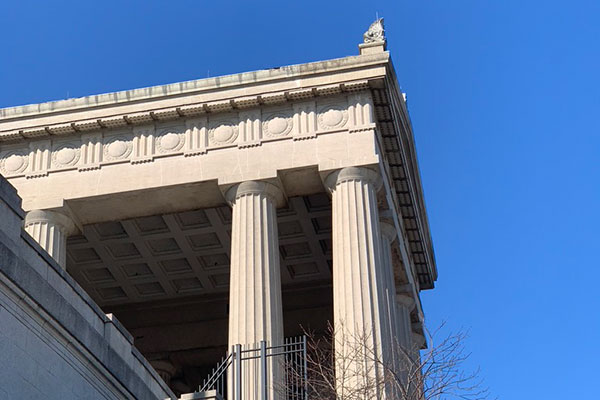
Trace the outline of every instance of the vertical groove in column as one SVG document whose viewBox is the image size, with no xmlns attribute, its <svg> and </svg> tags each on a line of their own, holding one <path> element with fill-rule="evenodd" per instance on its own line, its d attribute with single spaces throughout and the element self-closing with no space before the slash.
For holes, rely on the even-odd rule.
<svg viewBox="0 0 600 400">
<path fill-rule="evenodd" d="M 51 257 L 54 258 L 61 267 L 66 268 L 66 240 L 68 235 L 74 233 L 76 230 L 75 224 L 65 215 L 54 211 L 36 210 L 27 213 L 25 220 L 24 227 L 25 231 L 30 234 Z"/>
<path fill-rule="evenodd" d="M 233 195 L 230 201 L 233 206 L 230 290 L 229 345 L 242 344 L 245 349 L 251 348 L 256 349 L 262 339 L 270 345 L 277 345 L 283 343 L 283 320 L 281 304 L 281 289 L 278 240 L 275 203 L 270 192 L 274 186 L 263 182 L 245 182 L 231 189 L 228 195 L 233 191 Z M 261 397 L 258 361 L 247 360 L 243 362 L 243 372 L 242 393 L 244 399 L 257 400 Z M 277 368 L 269 367 L 267 379 L 269 383 L 278 382 Z M 277 400 L 278 396 L 272 386 L 269 390 L 269 399 Z M 269 363 L 274 361 L 270 358 Z"/>
<path fill-rule="evenodd" d="M 412 346 L 411 330 L 410 313 L 407 306 L 399 303 L 397 308 L 398 314 L 398 328 L 400 332 L 400 337 L 402 341 L 403 346 L 408 350 L 410 350 Z"/>
<path fill-rule="evenodd" d="M 342 365 L 336 360 L 336 370 L 350 371 L 351 376 L 344 377 L 345 382 L 338 381 L 338 392 L 348 388 L 356 389 L 361 385 L 371 385 L 373 398 L 380 398 L 379 388 L 371 382 L 381 378 L 382 367 L 370 357 L 374 356 L 381 361 L 386 362 L 388 355 L 385 350 L 390 348 L 389 320 L 385 317 L 386 307 L 385 275 L 376 193 L 375 172 L 364 168 L 348 168 L 332 175 L 336 181 L 328 180 L 328 184 L 332 192 L 333 248 L 334 321 L 335 335 L 336 355 L 347 364 Z M 344 359 L 344 354 L 358 350 L 367 352 L 367 357 L 360 359 Z"/>
<path fill-rule="evenodd" d="M 382 234 L 382 251 L 383 261 L 382 265 L 385 276 L 385 286 L 386 328 L 390 337 L 390 344 L 394 349 L 398 343 L 398 334 L 396 328 L 396 313 L 395 284 L 392 261 L 391 258 L 391 249 L 390 240 Z"/>
<path fill-rule="evenodd" d="M 400 325 L 401 311 L 397 305 L 395 280 L 394 277 L 394 270 L 392 262 L 391 244 L 397 235 L 395 226 L 391 223 L 381 222 L 381 239 L 383 263 L 383 271 L 385 275 L 385 316 L 387 333 L 389 337 L 388 342 L 390 349 L 385 352 L 390 354 L 389 362 L 397 373 L 401 381 L 405 382 L 407 376 L 407 360 L 405 356 L 406 352 L 410 349 L 405 339 L 405 331 L 402 330 Z M 391 394 L 397 397 L 399 393 L 395 392 Z M 409 313 L 407 315 L 409 319 Z"/>
</svg>

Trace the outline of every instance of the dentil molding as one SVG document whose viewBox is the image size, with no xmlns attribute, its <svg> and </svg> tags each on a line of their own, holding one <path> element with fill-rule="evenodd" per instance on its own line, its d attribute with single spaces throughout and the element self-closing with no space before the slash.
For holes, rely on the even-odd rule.
<svg viewBox="0 0 600 400">
<path fill-rule="evenodd" d="M 46 176 L 51 172 L 74 170 L 83 172 L 100 168 L 105 165 L 120 163 L 138 164 L 152 162 L 161 157 L 181 156 L 186 157 L 199 156 L 218 149 L 234 147 L 241 148 L 259 146 L 265 142 L 281 140 L 304 140 L 314 138 L 319 135 L 343 131 L 353 132 L 370 131 L 374 129 L 373 105 L 370 92 L 366 90 L 343 94 L 339 86 L 336 93 L 331 87 L 327 97 L 311 98 L 306 92 L 301 100 L 290 103 L 277 101 L 272 104 L 241 110 L 231 108 L 232 102 L 223 103 L 217 112 L 204 113 L 209 106 L 201 107 L 202 112 L 186 114 L 183 118 L 164 120 L 155 120 L 156 112 L 124 116 L 119 120 L 87 122 L 83 125 L 70 124 L 82 131 L 77 134 L 51 134 L 53 128 L 44 131 L 46 136 L 27 136 L 30 140 L 11 143 L 7 142 L 0 143 L 0 173 L 8 178 L 20 177 L 37 178 Z M 282 100 L 296 98 L 289 93 Z M 134 125 L 127 125 L 124 121 L 129 121 Z"/>
</svg>

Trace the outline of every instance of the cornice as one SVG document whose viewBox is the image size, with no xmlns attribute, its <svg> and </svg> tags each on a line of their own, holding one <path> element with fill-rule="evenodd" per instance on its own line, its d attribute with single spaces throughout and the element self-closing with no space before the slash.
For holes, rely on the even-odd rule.
<svg viewBox="0 0 600 400">
<path fill-rule="evenodd" d="M 385 150 L 388 170 L 395 190 L 395 201 L 398 214 L 402 217 L 404 230 L 406 234 L 404 240 L 409 243 L 409 247 L 421 289 L 432 289 L 437 278 L 437 270 L 431 235 L 425 207 L 423 190 L 420 178 L 413 131 L 405 100 L 400 89 L 393 65 L 390 59 L 384 85 L 380 88 L 373 88 L 372 91 L 377 118 L 377 124 L 382 136 L 382 146 Z"/>
<path fill-rule="evenodd" d="M 364 80 L 343 83 L 269 93 L 253 96 L 246 96 L 227 99 L 221 101 L 203 102 L 183 106 L 155 109 L 150 109 L 144 112 L 126 113 L 94 119 L 81 119 L 59 124 L 46 124 L 15 130 L 0 131 L 0 142 L 16 142 L 46 136 L 60 136 L 73 134 L 79 132 L 95 131 L 104 128 L 116 128 L 135 125 L 142 125 L 158 121 L 165 121 L 211 114 L 224 113 L 236 110 L 242 110 L 267 105 L 274 105 L 299 100 L 304 100 L 317 97 L 322 97 L 345 93 L 351 93 L 365 90 L 369 88 L 369 81 Z"/>
<path fill-rule="evenodd" d="M 29 152 L 40 153 L 42 161 L 49 166 L 53 163 L 42 150 L 55 152 L 61 149 L 48 147 L 50 142 L 68 140 L 67 136 L 81 135 L 82 149 L 74 149 L 73 161 L 85 150 L 101 151 L 111 143 L 94 138 L 98 134 L 120 128 L 133 128 L 133 136 L 140 140 L 146 140 L 147 134 L 141 131 L 157 122 L 184 120 L 188 127 L 185 134 L 195 135 L 202 127 L 193 120 L 204 120 L 220 114 L 237 113 L 241 124 L 245 115 L 263 107 L 292 103 L 295 113 L 299 112 L 303 102 L 370 90 L 374 96 L 376 121 L 382 136 L 382 145 L 386 150 L 391 176 L 397 193 L 398 213 L 403 216 L 411 245 L 411 252 L 423 288 L 431 288 L 437 276 L 432 243 L 427 220 L 409 116 L 399 88 L 389 53 L 383 52 L 217 77 L 67 100 L 0 109 L 0 146 L 9 149 L 24 147 Z M 206 153 L 207 149 L 235 145 L 241 148 L 253 146 L 260 142 L 247 139 L 237 144 L 222 144 L 207 143 L 205 147 L 193 150 L 173 149 L 172 153 L 187 156 Z M 147 162 L 160 155 L 143 153 L 126 159 L 132 163 Z M 295 132 L 290 138 L 297 141 L 312 138 L 321 133 L 317 130 L 302 133 Z M 348 126 L 349 133 L 373 129 L 369 123 Z M 99 168 L 101 164 L 92 162 L 78 167 L 81 171 Z M 47 175 L 49 167 L 40 172 L 23 173 L 29 178 Z M 122 161 L 106 159 L 103 163 L 114 163 Z M 266 136 L 262 141 L 280 139 Z M 253 116 L 253 120 L 262 120 Z"/>
<path fill-rule="evenodd" d="M 106 107 L 194 95 L 240 87 L 254 86 L 281 81 L 288 81 L 313 75 L 331 74 L 378 64 L 386 64 L 389 60 L 389 54 L 387 53 L 353 56 L 323 61 L 287 66 L 265 70 L 261 70 L 176 83 L 76 98 L 0 109 L 0 132 L 8 130 L 1 127 L 3 123 L 17 119 L 38 118 L 55 114 L 89 110 Z"/>
</svg>

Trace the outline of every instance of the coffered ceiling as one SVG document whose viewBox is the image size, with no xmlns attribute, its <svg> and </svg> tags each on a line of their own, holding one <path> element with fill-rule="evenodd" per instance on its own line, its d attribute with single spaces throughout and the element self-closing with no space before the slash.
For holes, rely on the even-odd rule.
<svg viewBox="0 0 600 400">
<path fill-rule="evenodd" d="M 229 277 L 231 222 L 231 209 L 225 205 L 217 208 L 203 209 L 94 224 L 84 226 L 82 235 L 70 237 L 67 244 L 67 270 L 100 305 L 112 305 L 215 293 L 228 291 Z M 331 279 L 331 207 L 329 198 L 323 193 L 307 196 L 290 198 L 287 207 L 278 210 L 278 220 L 282 281 L 283 286 Z"/>
</svg>

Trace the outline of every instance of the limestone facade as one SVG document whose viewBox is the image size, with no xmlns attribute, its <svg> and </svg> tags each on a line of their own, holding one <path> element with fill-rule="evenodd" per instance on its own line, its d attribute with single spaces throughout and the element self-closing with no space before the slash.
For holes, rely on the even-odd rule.
<svg viewBox="0 0 600 400">
<path fill-rule="evenodd" d="M 25 215 L 15 190 L 4 178 L 0 177 L 0 290 L 0 399 L 37 398 L 62 400 L 87 398 L 102 399 L 165 399 L 174 397 L 173 393 L 145 359 L 133 345 L 133 338 L 113 315 L 106 315 L 68 274 L 22 228 Z"/>
<path fill-rule="evenodd" d="M 228 292 L 228 347 L 265 340 L 271 343 L 281 342 L 285 334 L 282 301 L 282 279 L 293 283 L 311 263 L 288 263 L 279 232 L 281 209 L 291 208 L 303 215 L 296 224 L 306 231 L 312 225 L 300 207 L 290 207 L 317 193 L 329 194 L 330 237 L 307 244 L 307 256 L 333 288 L 333 323 L 343 325 L 350 335 L 368 330 L 373 351 L 385 358 L 396 343 L 413 345 L 415 335 L 422 337 L 423 312 L 419 298 L 420 290 L 432 288 L 437 275 L 408 113 L 385 44 L 378 41 L 362 44 L 359 56 L 142 89 L 0 110 L 0 171 L 18 191 L 26 213 L 24 228 L 57 262 L 93 293 L 94 300 L 105 306 L 156 299 L 176 299 L 208 288 L 219 289 L 214 273 L 175 276 L 186 265 L 159 270 L 153 263 L 165 254 L 187 254 L 177 259 L 192 264 L 206 253 L 194 254 L 194 240 L 168 236 L 183 213 L 200 210 L 210 217 L 220 207 L 231 207 L 231 220 L 213 235 L 223 248 Z M 131 241 L 126 221 L 155 216 L 163 222 L 166 230 L 143 246 Z M 178 368 L 162 361 L 154 363 L 164 380 L 171 380 Z M 207 248 L 207 229 L 199 225 L 199 248 Z M 106 237 L 116 242 L 104 242 L 99 225 L 115 227 Z M 98 247 L 89 247 L 91 227 L 99 234 Z M 128 257 L 153 259 L 135 264 L 117 264 Z M 329 257 L 318 252 L 329 244 Z M 105 261 L 104 252 L 118 261 L 114 263 Z M 142 265 L 149 265 L 146 280 Z M 142 239 L 150 230 L 136 233 Z M 182 236 L 187 226 L 179 224 Z M 100 283 L 91 278 L 93 270 Z"/>
</svg>

